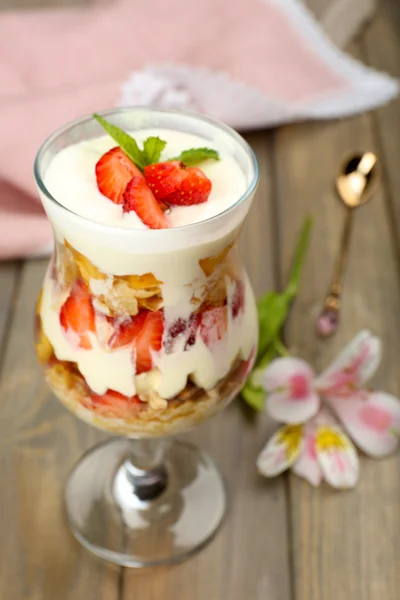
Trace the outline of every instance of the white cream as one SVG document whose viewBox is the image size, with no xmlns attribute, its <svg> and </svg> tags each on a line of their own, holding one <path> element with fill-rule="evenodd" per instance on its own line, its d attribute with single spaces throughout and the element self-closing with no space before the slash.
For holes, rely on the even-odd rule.
<svg viewBox="0 0 400 600">
<path fill-rule="evenodd" d="M 52 160 L 45 174 L 44 181 L 50 193 L 63 205 L 75 213 L 100 223 L 127 229 L 148 229 L 134 212 L 123 213 L 122 206 L 113 203 L 98 190 L 95 173 L 95 164 L 104 153 L 117 144 L 110 136 L 106 135 L 95 139 L 81 142 L 61 150 Z M 159 161 L 167 160 L 180 154 L 184 150 L 206 146 L 219 150 L 220 161 L 210 160 L 202 162 L 201 168 L 212 182 L 212 191 L 206 203 L 185 207 L 173 207 L 166 214 L 171 227 L 176 227 L 202 221 L 220 213 L 235 203 L 246 190 L 247 186 L 245 175 L 235 160 L 226 150 L 218 148 L 213 143 L 193 134 L 165 129 L 146 129 L 130 133 L 139 143 L 150 136 L 157 136 L 165 140 L 167 144 Z"/>
</svg>

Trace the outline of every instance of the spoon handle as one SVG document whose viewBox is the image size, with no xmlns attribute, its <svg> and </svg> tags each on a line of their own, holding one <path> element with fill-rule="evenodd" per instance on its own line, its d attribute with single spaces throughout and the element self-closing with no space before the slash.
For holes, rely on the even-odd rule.
<svg viewBox="0 0 400 600">
<path fill-rule="evenodd" d="M 333 334 L 337 329 L 339 322 L 339 315 L 341 303 L 341 297 L 343 286 L 343 280 L 348 260 L 354 212 L 354 208 L 348 207 L 343 231 L 341 239 L 339 256 L 336 261 L 329 293 L 325 300 L 322 311 L 318 319 L 317 326 L 319 332 L 322 336 L 327 337 Z"/>
</svg>

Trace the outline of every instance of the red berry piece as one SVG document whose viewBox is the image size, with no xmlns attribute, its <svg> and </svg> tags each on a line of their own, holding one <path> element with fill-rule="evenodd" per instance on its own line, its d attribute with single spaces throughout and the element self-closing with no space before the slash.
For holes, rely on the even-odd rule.
<svg viewBox="0 0 400 600">
<path fill-rule="evenodd" d="M 92 405 L 86 407 L 90 409 L 90 408 L 103 417 L 115 417 L 123 419 L 128 419 L 136 414 L 143 405 L 138 396 L 129 397 L 125 396 L 118 392 L 109 389 L 103 395 L 98 395 L 94 393 L 91 395 Z"/>
<path fill-rule="evenodd" d="M 125 189 L 128 183 L 134 176 L 144 178 L 138 168 L 125 154 L 119 147 L 114 147 L 102 156 L 97 163 L 95 168 L 97 183 L 100 192 L 115 203 L 120 205 L 123 201 L 123 197 Z"/>
<path fill-rule="evenodd" d="M 235 318 L 244 311 L 245 296 L 245 291 L 243 283 L 239 280 L 236 285 L 232 300 L 232 317 Z"/>
<path fill-rule="evenodd" d="M 162 313 L 159 311 L 154 312 L 148 312 L 144 324 L 136 338 L 135 346 L 136 362 L 136 373 L 139 374 L 151 370 L 153 366 L 153 359 L 152 354 L 159 351 L 162 345 L 162 339 L 164 326 Z"/>
<path fill-rule="evenodd" d="M 172 352 L 176 338 L 186 332 L 187 328 L 187 322 L 181 318 L 176 319 L 169 328 L 164 341 L 164 347 L 167 353 Z"/>
<path fill-rule="evenodd" d="M 78 280 L 72 288 L 69 296 L 62 306 L 60 312 L 60 323 L 62 327 L 67 333 L 71 331 L 75 333 L 78 337 L 79 343 L 79 347 L 89 350 L 92 346 L 90 340 L 89 332 L 95 333 L 95 314 L 88 288 L 83 281 Z"/>
<path fill-rule="evenodd" d="M 191 167 L 186 169 L 187 176 L 183 180 L 179 188 L 167 196 L 163 199 L 167 204 L 179 206 L 188 206 L 203 203 L 208 200 L 212 188 L 212 184 L 211 182 L 200 168 L 196 167 Z"/>
<path fill-rule="evenodd" d="M 188 171 L 184 165 L 184 164 L 179 161 L 166 161 L 166 162 L 145 166 L 144 173 L 147 183 L 157 200 L 162 200 L 180 188 L 183 181 L 188 176 Z"/>
<path fill-rule="evenodd" d="M 146 319 L 147 311 L 140 311 L 136 316 L 130 317 L 122 321 L 118 320 L 114 326 L 114 331 L 108 342 L 108 347 L 111 349 L 115 349 L 129 345 L 134 341 L 142 328 Z"/>
<path fill-rule="evenodd" d="M 213 345 L 223 338 L 227 330 L 228 322 L 227 307 L 224 306 L 205 309 L 201 315 L 200 330 L 201 336 L 205 344 L 209 346 Z"/>
<path fill-rule="evenodd" d="M 144 178 L 135 176 L 131 179 L 126 187 L 123 198 L 123 212 L 135 211 L 138 216 L 143 222 L 147 226 L 152 229 L 158 229 L 169 228 L 169 223 L 160 206 L 146 182 Z"/>
</svg>

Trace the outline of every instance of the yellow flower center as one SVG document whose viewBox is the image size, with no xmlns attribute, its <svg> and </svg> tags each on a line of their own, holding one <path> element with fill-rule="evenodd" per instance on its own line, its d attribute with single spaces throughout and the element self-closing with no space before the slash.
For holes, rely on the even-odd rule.
<svg viewBox="0 0 400 600">
<path fill-rule="evenodd" d="M 333 448 L 340 449 L 346 449 L 348 446 L 344 437 L 338 432 L 328 427 L 320 427 L 317 434 L 315 441 L 316 449 L 319 451 L 325 451 Z"/>
<path fill-rule="evenodd" d="M 279 433 L 278 440 L 285 448 L 287 459 L 290 461 L 297 452 L 302 439 L 303 433 L 303 425 L 288 425 L 283 427 Z"/>
</svg>

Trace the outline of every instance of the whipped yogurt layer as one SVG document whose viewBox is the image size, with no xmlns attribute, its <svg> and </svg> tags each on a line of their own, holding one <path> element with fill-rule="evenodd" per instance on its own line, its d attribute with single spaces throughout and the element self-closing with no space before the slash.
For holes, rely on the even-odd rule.
<svg viewBox="0 0 400 600">
<path fill-rule="evenodd" d="M 62 150 L 52 159 L 44 176 L 44 183 L 51 195 L 61 204 L 74 213 L 99 223 L 126 229 L 148 229 L 134 211 L 124 213 L 121 205 L 115 204 L 103 195 L 98 189 L 95 172 L 95 165 L 102 155 L 117 144 L 108 134 L 97 138 L 77 143 Z M 218 151 L 221 160 L 207 160 L 201 163 L 201 169 L 212 182 L 212 191 L 206 203 L 189 206 L 175 206 L 168 209 L 166 216 L 171 227 L 178 227 L 200 222 L 208 219 L 221 213 L 237 202 L 247 189 L 248 183 L 244 173 L 235 159 L 227 150 L 199 136 L 180 131 L 156 128 L 128 132 L 140 145 L 149 136 L 157 136 L 166 141 L 166 146 L 161 155 L 160 162 L 172 159 L 188 148 L 200 148 L 206 146 Z"/>
</svg>

